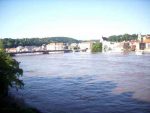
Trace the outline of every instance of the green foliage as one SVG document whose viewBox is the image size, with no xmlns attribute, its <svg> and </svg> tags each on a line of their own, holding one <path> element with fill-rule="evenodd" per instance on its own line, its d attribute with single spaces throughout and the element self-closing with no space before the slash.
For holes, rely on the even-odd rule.
<svg viewBox="0 0 150 113">
<path fill-rule="evenodd" d="M 72 39 L 74 38 L 62 37 L 50 37 L 46 38 L 30 38 L 16 39 L 7 38 L 3 39 L 4 47 L 5 48 L 10 48 L 20 46 L 41 46 L 43 44 L 47 44 L 51 42 L 56 42 L 71 43 L 78 43 L 78 40 Z"/>
<path fill-rule="evenodd" d="M 102 52 L 102 43 L 94 43 L 92 46 L 92 52 Z"/>
<path fill-rule="evenodd" d="M 23 73 L 23 71 L 24 70 L 20 69 L 19 64 L 19 62 L 18 62 L 7 54 L 5 52 L 1 47 L 0 52 L 0 96 L 7 96 L 9 88 L 10 87 L 15 87 L 17 89 L 23 86 L 24 85 L 22 80 L 19 79 L 20 75 L 21 77 Z"/>
<path fill-rule="evenodd" d="M 0 51 L 4 51 L 2 50 L 4 49 L 2 40 L 0 40 Z"/>
<path fill-rule="evenodd" d="M 139 36 L 135 34 L 129 35 L 131 34 L 125 34 L 123 35 L 113 35 L 108 38 L 109 41 L 116 42 L 127 41 L 132 40 L 136 40 L 138 37 Z"/>
</svg>

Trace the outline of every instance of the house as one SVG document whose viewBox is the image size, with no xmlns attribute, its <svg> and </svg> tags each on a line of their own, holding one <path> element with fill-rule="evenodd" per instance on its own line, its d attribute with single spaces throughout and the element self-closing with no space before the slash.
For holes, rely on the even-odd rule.
<svg viewBox="0 0 150 113">
<path fill-rule="evenodd" d="M 150 34 L 143 37 L 143 42 L 141 42 L 145 44 L 145 49 L 144 47 L 145 50 L 150 52 Z"/>
<path fill-rule="evenodd" d="M 146 52 L 150 52 L 150 34 L 146 35 L 142 37 L 142 36 L 138 38 L 139 43 L 137 43 L 136 48 L 137 52 L 139 50 L 144 50 Z"/>
<path fill-rule="evenodd" d="M 65 44 L 63 43 L 48 43 L 50 44 L 46 45 L 46 49 L 49 50 L 64 50 L 65 46 Z"/>
<path fill-rule="evenodd" d="M 17 52 L 16 48 L 6 48 L 6 52 L 11 53 L 13 53 Z"/>
<path fill-rule="evenodd" d="M 86 42 L 82 42 L 78 44 L 78 45 L 80 49 L 80 51 L 85 52 L 91 52 L 92 46 L 94 42 L 90 41 Z"/>
<path fill-rule="evenodd" d="M 104 36 L 101 37 L 99 42 L 102 43 L 102 52 L 106 52 L 112 50 L 114 45 L 114 43 L 107 40 L 109 39 L 106 37 L 102 37 Z"/>
<path fill-rule="evenodd" d="M 31 50 L 34 51 L 41 51 L 42 50 L 42 46 L 36 46 Z"/>
<path fill-rule="evenodd" d="M 100 39 L 100 43 L 102 43 L 102 52 L 113 52 L 111 51 L 115 52 L 113 51 L 117 52 L 121 52 L 123 48 L 123 44 L 121 43 L 116 42 L 112 42 L 108 41 L 108 38 L 107 37 L 103 37 L 103 35 Z"/>
<path fill-rule="evenodd" d="M 111 48 L 112 43 L 108 41 L 107 40 L 105 37 L 101 37 L 100 39 L 100 43 L 102 43 L 102 52 L 105 52 L 110 50 Z"/>
<path fill-rule="evenodd" d="M 69 45 L 69 49 L 72 50 L 77 50 L 79 48 L 77 43 L 72 43 Z"/>
<path fill-rule="evenodd" d="M 46 44 L 43 44 L 41 47 L 42 50 L 46 50 Z"/>
<path fill-rule="evenodd" d="M 34 48 L 37 46 L 25 46 L 21 51 L 27 52 L 31 51 L 29 52 L 34 51 Z"/>
<path fill-rule="evenodd" d="M 110 51 L 113 52 L 119 53 L 124 51 L 124 48 L 125 42 L 111 42 L 110 45 Z"/>
<path fill-rule="evenodd" d="M 129 46 L 131 51 L 135 51 L 136 50 L 136 46 L 138 42 L 137 40 L 132 40 L 130 41 L 129 42 Z"/>
<path fill-rule="evenodd" d="M 19 52 L 21 52 L 24 47 L 20 46 L 18 46 L 17 48 L 16 46 L 16 51 Z"/>
</svg>

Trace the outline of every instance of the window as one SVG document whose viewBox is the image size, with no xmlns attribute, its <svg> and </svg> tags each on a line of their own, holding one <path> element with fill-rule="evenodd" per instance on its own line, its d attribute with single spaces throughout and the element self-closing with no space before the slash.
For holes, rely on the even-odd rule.
<svg viewBox="0 0 150 113">
<path fill-rule="evenodd" d="M 145 48 L 145 43 L 140 43 L 140 50 L 144 50 Z"/>
</svg>

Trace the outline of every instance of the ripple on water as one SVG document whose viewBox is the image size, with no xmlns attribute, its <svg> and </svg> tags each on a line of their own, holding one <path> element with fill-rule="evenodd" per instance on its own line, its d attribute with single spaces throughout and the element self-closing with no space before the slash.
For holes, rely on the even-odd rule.
<svg viewBox="0 0 150 113">
<path fill-rule="evenodd" d="M 148 61 L 150 61 L 150 56 L 143 56 L 139 57 L 132 55 L 115 55 L 93 54 L 82 54 L 84 55 L 76 54 L 64 54 L 62 55 L 44 55 L 28 57 L 17 57 L 17 60 L 21 61 L 23 65 L 23 69 L 25 70 L 25 74 L 23 78 L 26 84 L 24 89 L 17 93 L 23 97 L 27 103 L 41 110 L 46 113 L 51 113 L 49 112 L 58 113 L 106 113 L 150 113 L 150 81 L 149 83 L 150 78 L 149 74 L 150 64 Z"/>
</svg>

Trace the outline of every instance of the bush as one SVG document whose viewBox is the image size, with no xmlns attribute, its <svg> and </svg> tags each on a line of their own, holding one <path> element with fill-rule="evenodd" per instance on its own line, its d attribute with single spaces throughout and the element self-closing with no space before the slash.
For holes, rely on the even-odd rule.
<svg viewBox="0 0 150 113">
<path fill-rule="evenodd" d="M 21 77 L 23 73 L 23 71 L 19 66 L 19 62 L 18 62 L 10 56 L 9 55 L 5 53 L 4 49 L 2 47 L 2 43 L 0 40 L 0 97 L 7 96 L 8 94 L 9 87 L 15 87 L 16 89 L 20 88 L 24 85 L 23 81 L 19 79 L 20 75 Z"/>
<path fill-rule="evenodd" d="M 102 43 L 94 43 L 92 46 L 92 52 L 102 52 Z"/>
</svg>

